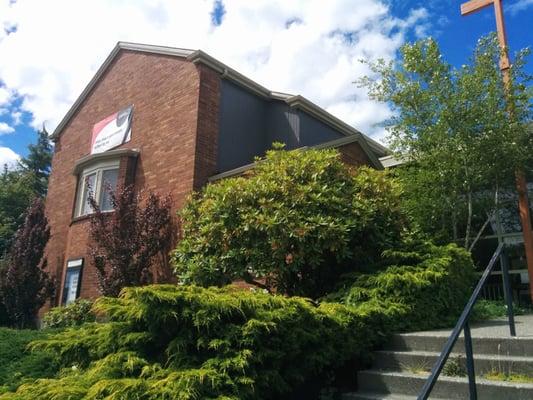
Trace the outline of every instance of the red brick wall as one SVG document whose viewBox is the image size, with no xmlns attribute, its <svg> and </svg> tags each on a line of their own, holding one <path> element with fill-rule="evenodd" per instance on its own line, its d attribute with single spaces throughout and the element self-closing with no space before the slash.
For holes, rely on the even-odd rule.
<svg viewBox="0 0 533 400">
<path fill-rule="evenodd" d="M 220 94 L 220 76 L 214 71 L 202 65 L 199 66 L 200 78 L 200 90 L 197 125 L 196 156 L 196 162 L 194 174 L 194 189 L 198 190 L 207 183 L 209 177 L 217 173 L 217 156 L 219 112 Z"/>
<path fill-rule="evenodd" d="M 85 261 L 81 289 L 81 297 L 98 297 L 95 271 L 86 256 L 89 220 L 85 219 L 73 222 L 72 218 L 77 179 L 72 173 L 76 161 L 89 153 L 92 128 L 95 123 L 130 104 L 134 105 L 131 141 L 120 147 L 140 149 L 140 154 L 135 164 L 135 185 L 137 189 L 150 189 L 162 194 L 171 193 L 176 211 L 181 206 L 193 187 L 201 186 L 214 171 L 217 156 L 216 138 L 218 131 L 219 76 L 212 70 L 178 58 L 127 51 L 121 51 L 64 129 L 55 147 L 47 203 L 47 214 L 51 228 L 51 238 L 47 248 L 47 255 L 51 265 L 50 269 L 53 273 L 60 263 L 62 272 L 60 282 L 64 283 L 65 265 L 68 259 L 84 257 Z M 121 160 L 120 177 L 132 176 L 132 166 Z"/>
<path fill-rule="evenodd" d="M 355 166 L 365 165 L 372 166 L 371 161 L 363 150 L 359 143 L 355 142 L 337 148 L 341 154 L 342 161 L 350 165 Z"/>
</svg>

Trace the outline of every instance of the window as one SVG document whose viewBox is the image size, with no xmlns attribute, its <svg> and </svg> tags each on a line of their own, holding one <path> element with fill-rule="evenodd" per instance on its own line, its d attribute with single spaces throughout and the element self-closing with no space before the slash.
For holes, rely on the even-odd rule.
<svg viewBox="0 0 533 400">
<path fill-rule="evenodd" d="M 63 291 L 63 299 L 62 304 L 67 305 L 75 301 L 79 297 L 79 293 L 81 285 L 81 276 L 83 264 L 83 259 L 77 259 L 75 260 L 69 260 L 67 263 L 67 270 L 65 275 L 65 279 Z"/>
<path fill-rule="evenodd" d="M 90 203 L 90 198 L 93 197 L 99 205 L 102 211 L 111 211 L 113 208 L 111 198 L 111 192 L 115 190 L 117 186 L 119 166 L 119 161 L 101 163 L 88 167 L 82 171 L 80 175 L 78 193 L 75 216 L 82 216 L 94 212 Z"/>
</svg>

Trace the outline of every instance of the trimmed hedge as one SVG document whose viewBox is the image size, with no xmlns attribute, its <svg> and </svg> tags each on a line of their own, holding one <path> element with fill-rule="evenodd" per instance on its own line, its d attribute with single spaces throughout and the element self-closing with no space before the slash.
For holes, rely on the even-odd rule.
<svg viewBox="0 0 533 400">
<path fill-rule="evenodd" d="M 380 265 L 375 266 L 376 272 L 347 277 L 338 292 L 328 297 L 329 301 L 338 301 L 344 304 L 353 306 L 360 312 L 377 312 L 386 316 L 389 331 L 421 330 L 453 326 L 463 309 L 471 294 L 475 278 L 474 267 L 470 253 L 454 244 L 438 246 L 428 242 L 411 242 L 402 249 L 385 251 Z"/>
<path fill-rule="evenodd" d="M 86 324 L 34 343 L 33 349 L 58 354 L 65 368 L 58 378 L 39 380 L 21 386 L 16 393 L 4 394 L 1 399 L 53 399 L 57 400 L 100 399 L 278 399 L 303 382 L 341 365 L 352 357 L 365 357 L 373 346 L 383 338 L 375 333 L 382 322 L 379 314 L 358 311 L 342 305 L 325 303 L 317 305 L 305 298 L 289 298 L 227 287 L 223 289 L 163 285 L 138 288 L 126 288 L 118 299 L 104 298 L 97 300 L 94 309 L 107 315 L 109 322 Z"/>
</svg>

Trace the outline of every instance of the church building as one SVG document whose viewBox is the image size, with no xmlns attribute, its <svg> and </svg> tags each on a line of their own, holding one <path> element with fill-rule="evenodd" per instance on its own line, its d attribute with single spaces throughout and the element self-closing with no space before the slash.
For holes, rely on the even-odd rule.
<svg viewBox="0 0 533 400">
<path fill-rule="evenodd" d="M 96 271 L 88 257 L 89 218 L 92 210 L 88 203 L 89 187 L 102 210 L 111 210 L 111 203 L 106 188 L 132 184 L 136 190 L 148 189 L 163 195 L 170 193 L 173 199 L 173 212 L 177 211 L 190 193 L 213 181 L 238 174 L 251 166 L 255 157 L 263 155 L 274 142 L 284 142 L 287 149 L 307 147 L 338 148 L 344 161 L 353 165 L 368 165 L 379 169 L 383 168 L 379 158 L 388 155 L 387 149 L 303 97 L 269 90 L 201 51 L 119 42 L 59 124 L 52 136 L 55 144 L 46 210 L 52 233 L 46 251 L 50 273 L 56 276 L 59 287 L 55 305 L 67 304 L 79 297 L 90 298 L 99 296 Z"/>
</svg>

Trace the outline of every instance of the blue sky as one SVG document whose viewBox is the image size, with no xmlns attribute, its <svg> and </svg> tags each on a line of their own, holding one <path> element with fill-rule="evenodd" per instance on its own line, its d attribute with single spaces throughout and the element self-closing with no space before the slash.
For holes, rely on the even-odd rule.
<svg viewBox="0 0 533 400">
<path fill-rule="evenodd" d="M 106 0 L 55 2 L 56 9 L 47 2 L 35 0 L 0 0 L 0 163 L 27 153 L 27 145 L 35 140 L 34 130 L 44 123 L 51 132 L 117 41 L 123 40 L 202 49 L 273 90 L 300 93 L 366 133 L 380 139 L 385 133 L 374 125 L 390 115 L 390 108 L 368 100 L 351 82 L 367 72 L 356 60 L 362 58 L 394 58 L 400 44 L 431 35 L 437 39 L 447 60 L 457 66 L 468 61 L 478 38 L 496 29 L 493 6 L 466 17 L 460 17 L 460 1 L 444 0 L 427 0 L 393 1 L 376 0 L 302 1 L 230 0 L 162 1 L 155 5 L 151 2 L 136 1 L 111 3 Z M 509 43 L 512 51 L 532 45 L 533 0 L 504 0 Z M 533 75 L 533 60 L 526 67 Z M 346 37 L 355 38 L 352 43 Z"/>
</svg>

